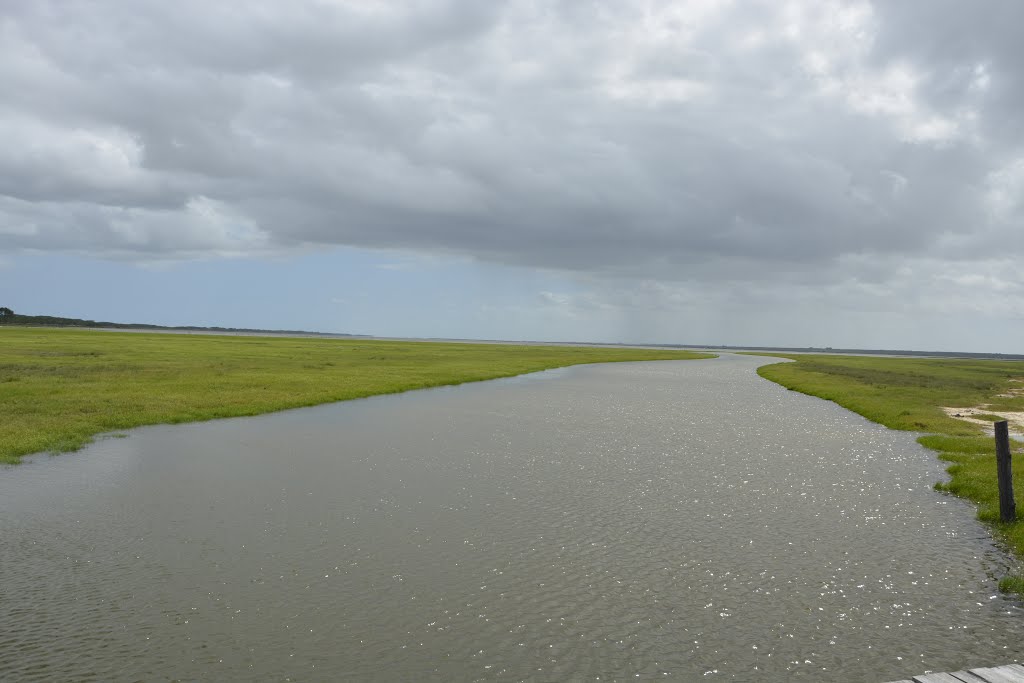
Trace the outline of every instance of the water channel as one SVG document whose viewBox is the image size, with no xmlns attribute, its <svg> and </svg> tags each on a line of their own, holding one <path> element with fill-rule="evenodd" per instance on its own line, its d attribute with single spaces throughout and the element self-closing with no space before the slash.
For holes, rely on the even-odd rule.
<svg viewBox="0 0 1024 683">
<path fill-rule="evenodd" d="M 941 464 L 909 434 L 886 430 L 830 403 L 790 392 L 755 375 L 763 359 L 728 355 L 715 360 L 582 366 L 509 379 L 316 407 L 251 418 L 137 429 L 124 438 L 105 438 L 77 454 L 37 457 L 0 473 L 0 676 L 1 680 L 255 680 L 456 681 L 795 680 L 885 681 L 923 672 L 1009 663 L 1024 654 L 1024 609 L 997 592 L 996 581 L 1008 562 L 964 503 L 931 489 L 944 475 Z"/>
</svg>

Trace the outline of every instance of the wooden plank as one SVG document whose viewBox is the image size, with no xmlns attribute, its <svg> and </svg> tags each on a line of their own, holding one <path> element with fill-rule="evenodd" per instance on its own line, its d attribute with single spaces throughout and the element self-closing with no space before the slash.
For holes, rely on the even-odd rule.
<svg viewBox="0 0 1024 683">
<path fill-rule="evenodd" d="M 1024 683 L 1024 666 L 1017 663 L 998 667 L 982 667 L 963 671 L 931 673 L 914 676 L 909 680 L 892 681 L 888 683 Z"/>
<path fill-rule="evenodd" d="M 1024 675 L 1012 670 L 1009 666 L 1004 667 L 990 668 L 979 668 L 971 669 L 970 672 L 988 683 L 1024 683 Z"/>
<path fill-rule="evenodd" d="M 912 679 L 914 683 L 963 683 L 968 680 L 971 683 L 984 683 L 984 680 L 967 673 L 968 678 L 959 676 L 967 672 L 955 672 L 951 673 L 945 672 L 939 672 L 937 673 L 924 674 L 916 676 Z"/>
<path fill-rule="evenodd" d="M 968 671 L 957 671 L 950 674 L 964 683 L 984 683 L 984 679 L 978 677 Z"/>
</svg>

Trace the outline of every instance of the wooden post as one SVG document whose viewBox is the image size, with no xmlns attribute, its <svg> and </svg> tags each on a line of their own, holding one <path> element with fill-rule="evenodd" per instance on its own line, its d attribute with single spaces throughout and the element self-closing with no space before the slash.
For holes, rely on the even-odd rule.
<svg viewBox="0 0 1024 683">
<path fill-rule="evenodd" d="M 1016 509 L 1013 489 L 1011 459 L 1008 431 L 1008 424 L 1005 420 L 994 423 L 997 465 L 997 472 L 1000 506 L 1000 517 L 1002 522 L 1012 522 L 1016 520 Z"/>
</svg>

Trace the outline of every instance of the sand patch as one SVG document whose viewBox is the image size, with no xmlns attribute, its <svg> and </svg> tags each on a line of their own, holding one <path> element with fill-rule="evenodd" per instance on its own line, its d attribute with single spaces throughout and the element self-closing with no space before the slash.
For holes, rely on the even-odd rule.
<svg viewBox="0 0 1024 683">
<path fill-rule="evenodd" d="M 1005 391 L 1005 393 L 996 394 L 997 397 L 1006 398 L 1015 398 L 1024 396 L 1024 386 L 1019 388 L 1010 388 Z M 1018 383 L 1024 383 L 1024 379 L 1015 379 L 1008 379 L 1009 382 Z"/>
<path fill-rule="evenodd" d="M 1008 421 L 1009 434 L 1013 437 L 1019 439 L 1024 439 L 1024 412 L 998 411 L 989 409 L 984 405 L 967 408 L 941 407 L 947 416 L 977 425 L 983 428 L 986 434 L 994 434 L 993 421 L 978 418 L 977 415 L 996 415 Z"/>
</svg>

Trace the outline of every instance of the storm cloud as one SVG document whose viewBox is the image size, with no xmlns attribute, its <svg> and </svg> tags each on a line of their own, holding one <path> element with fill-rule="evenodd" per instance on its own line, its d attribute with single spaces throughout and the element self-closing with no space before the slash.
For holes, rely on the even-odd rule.
<svg viewBox="0 0 1024 683">
<path fill-rule="evenodd" d="M 585 298 L 554 297 L 561 306 L 661 306 L 676 312 L 713 285 L 719 298 L 769 296 L 821 301 L 821 306 L 894 312 L 893 297 L 942 312 L 999 306 L 1020 316 L 1024 280 L 1015 266 L 1024 254 L 1024 6 L 1015 0 L 971 2 L 564 2 L 424 0 L 405 2 L 48 2 L 6 2 L 0 14 L 0 244 L 5 252 L 62 251 L 97 258 L 144 261 L 257 256 L 338 245 L 462 255 L 475 260 L 565 272 L 593 286 Z"/>
</svg>

